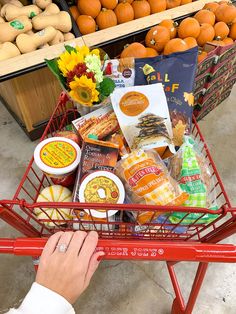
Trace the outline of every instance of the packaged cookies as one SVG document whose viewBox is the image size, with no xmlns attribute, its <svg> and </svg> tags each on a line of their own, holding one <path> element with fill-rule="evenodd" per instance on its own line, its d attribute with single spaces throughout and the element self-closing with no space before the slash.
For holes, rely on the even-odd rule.
<svg viewBox="0 0 236 314">
<path fill-rule="evenodd" d="M 130 154 L 124 157 L 118 164 L 116 168 L 116 172 L 124 182 L 127 196 L 132 203 L 151 205 L 160 205 L 158 206 L 166 205 L 181 206 L 188 198 L 188 194 L 182 191 L 176 181 L 169 176 L 167 169 L 156 152 L 152 150 L 147 151 L 139 149 L 140 150 L 135 150 Z M 137 221 L 141 224 L 149 222 L 162 213 L 158 212 L 148 211 L 143 211 L 138 214 Z M 137 215 L 137 212 L 133 212 L 134 215 Z"/>
<path fill-rule="evenodd" d="M 198 51 L 197 46 L 189 50 L 165 56 L 158 56 L 154 58 L 140 58 L 135 60 L 135 85 L 155 84 L 159 82 L 159 83 L 163 84 L 165 93 L 166 96 L 173 128 L 173 137 L 175 146 L 180 146 L 182 143 L 184 134 L 190 134 L 191 128 L 193 109 L 194 103 L 193 88 L 197 63 L 197 59 Z"/>
<path fill-rule="evenodd" d="M 174 147 L 172 141 L 173 136 L 169 112 L 162 84 L 155 84 L 153 85 L 129 87 L 115 90 L 111 96 L 112 104 L 118 120 L 120 127 L 131 150 L 142 148 L 143 149 L 161 148 L 169 146 L 172 151 L 174 151 Z"/>
</svg>

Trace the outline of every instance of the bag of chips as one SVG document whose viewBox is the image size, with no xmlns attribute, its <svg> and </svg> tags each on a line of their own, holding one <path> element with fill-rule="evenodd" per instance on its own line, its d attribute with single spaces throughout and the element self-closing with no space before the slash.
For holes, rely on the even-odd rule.
<svg viewBox="0 0 236 314">
<path fill-rule="evenodd" d="M 181 146 L 184 134 L 189 134 L 191 129 L 192 116 L 194 103 L 193 88 L 197 63 L 198 48 L 195 47 L 191 49 L 183 52 L 174 53 L 166 56 L 165 55 L 149 58 L 139 58 L 135 60 L 135 85 L 144 85 L 149 84 L 162 83 L 163 85 L 170 113 L 170 117 L 172 122 L 173 132 L 173 138 L 175 146 Z"/>
<path fill-rule="evenodd" d="M 178 181 L 180 186 L 183 191 L 189 194 L 189 199 L 182 205 L 188 207 L 196 207 L 205 208 L 213 210 L 218 210 L 214 189 L 214 182 L 207 163 L 203 155 L 201 154 L 197 144 L 190 136 L 184 136 L 184 142 L 175 156 L 170 159 L 169 168 L 171 176 Z M 171 222 L 176 223 L 181 222 L 181 224 L 190 224 L 195 222 L 197 224 L 207 223 L 215 219 L 218 215 L 208 214 L 203 215 L 202 213 L 191 213 L 186 216 L 186 213 L 177 212 L 173 212 L 169 218 Z"/>
<path fill-rule="evenodd" d="M 166 205 L 179 206 L 185 202 L 188 198 L 188 193 L 181 191 L 180 187 L 177 182 L 170 177 L 166 167 L 157 153 L 153 150 L 146 151 L 139 149 L 140 150 L 135 150 L 128 155 L 124 156 L 118 163 L 116 169 L 116 174 L 120 177 L 124 184 L 126 191 L 126 195 L 131 202 L 134 203 L 150 205 Z M 156 218 L 162 212 L 144 211 L 138 213 L 134 210 L 133 214 L 137 220 L 138 223 L 142 224 L 147 223 Z"/>
</svg>

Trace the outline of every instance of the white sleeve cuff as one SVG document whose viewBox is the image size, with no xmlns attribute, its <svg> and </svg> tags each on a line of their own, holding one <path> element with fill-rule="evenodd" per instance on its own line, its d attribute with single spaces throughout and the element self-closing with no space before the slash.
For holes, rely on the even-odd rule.
<svg viewBox="0 0 236 314">
<path fill-rule="evenodd" d="M 76 314 L 72 306 L 65 298 L 53 291 L 35 282 L 34 282 L 30 290 L 23 301 L 19 308 L 17 313 L 21 314 Z"/>
</svg>

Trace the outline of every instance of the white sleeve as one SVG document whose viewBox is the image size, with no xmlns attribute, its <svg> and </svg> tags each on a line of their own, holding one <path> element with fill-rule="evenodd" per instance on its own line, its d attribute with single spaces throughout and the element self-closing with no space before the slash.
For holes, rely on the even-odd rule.
<svg viewBox="0 0 236 314">
<path fill-rule="evenodd" d="M 76 314 L 71 304 L 63 297 L 49 289 L 35 282 L 34 282 L 30 290 L 23 301 L 21 305 L 18 309 L 12 309 L 6 314 Z"/>
</svg>

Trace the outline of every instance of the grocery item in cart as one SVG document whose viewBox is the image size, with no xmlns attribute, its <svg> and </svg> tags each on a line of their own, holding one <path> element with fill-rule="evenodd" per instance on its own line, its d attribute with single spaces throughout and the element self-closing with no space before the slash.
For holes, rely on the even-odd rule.
<svg viewBox="0 0 236 314">
<path fill-rule="evenodd" d="M 104 63 L 104 71 L 105 75 L 113 80 L 115 84 L 116 88 L 122 88 L 132 86 L 134 85 L 135 74 L 134 63 L 134 58 L 122 58 L 120 59 L 116 59 L 106 60 Z"/>
<path fill-rule="evenodd" d="M 107 106 L 101 108 L 88 114 L 81 117 L 73 121 L 72 122 L 75 129 L 81 137 L 83 140 L 87 138 L 89 134 L 92 134 L 97 136 L 99 140 L 100 140 L 111 134 L 115 132 L 119 129 L 119 126 L 118 121 L 114 112 L 111 105 L 107 105 Z"/>
<path fill-rule="evenodd" d="M 116 167 L 116 172 L 125 183 L 126 192 L 128 197 L 132 203 L 136 203 L 150 205 L 169 205 L 178 206 L 184 203 L 188 198 L 188 194 L 182 191 L 178 183 L 169 176 L 167 169 L 157 152 L 153 150 L 146 151 L 141 149 L 133 151 L 131 154 L 123 157 Z M 142 224 L 149 222 L 157 217 L 161 214 L 160 212 L 146 211 L 139 212 L 137 217 L 137 213 L 135 210 L 133 213 L 139 223 Z"/>
<path fill-rule="evenodd" d="M 214 210 L 218 209 L 216 202 L 216 196 L 214 191 L 214 183 L 207 163 L 204 157 L 201 153 L 197 142 L 189 136 L 185 136 L 183 145 L 180 148 L 176 155 L 171 158 L 170 161 L 169 168 L 171 176 L 179 182 L 181 189 L 189 194 L 189 199 L 182 206 L 195 207 L 206 208 Z M 210 222 L 215 219 L 218 215 L 208 214 L 202 215 L 204 214 L 191 213 L 186 216 L 186 213 L 177 212 L 173 212 L 169 219 L 173 222 L 181 222 L 181 224 L 189 224 L 194 222 L 198 224 Z"/>
<path fill-rule="evenodd" d="M 39 207 L 34 209 L 34 213 L 39 221 L 42 220 L 47 220 L 45 221 L 41 221 L 48 227 L 54 227 L 57 225 L 64 225 L 68 222 L 66 221 L 72 219 L 71 210 L 68 208 L 43 207 Z M 59 185 L 53 185 L 43 189 L 40 193 L 36 201 L 36 203 L 45 202 L 61 202 L 71 202 L 72 200 L 72 195 L 71 191 L 67 188 Z M 53 220 L 59 220 L 54 222 L 53 221 Z"/>
<path fill-rule="evenodd" d="M 154 85 L 129 87 L 115 90 L 111 96 L 112 104 L 122 131 L 131 150 L 139 148 L 147 149 L 169 147 L 174 151 L 174 147 L 172 143 L 172 130 L 168 108 L 165 95 L 161 84 L 156 84 Z"/>
<path fill-rule="evenodd" d="M 76 183 L 74 187 L 73 201 L 79 202 L 79 188 L 82 181 L 85 176 L 96 171 L 101 170 L 108 171 L 112 172 L 116 165 L 118 157 L 118 145 L 113 143 L 91 139 L 92 138 L 87 138 L 84 142 L 82 148 L 81 160 L 76 179 Z"/>
<path fill-rule="evenodd" d="M 184 133 L 185 134 L 189 134 L 191 130 L 192 116 L 194 103 L 193 88 L 197 63 L 198 47 L 182 52 L 175 53 L 165 56 L 159 56 L 152 58 L 140 58 L 135 60 L 135 85 L 155 84 L 158 82 L 163 84 L 166 97 L 170 113 L 170 117 L 172 122 L 174 144 L 179 147 L 182 143 Z"/>
<path fill-rule="evenodd" d="M 116 215 L 111 216 L 106 218 L 97 218 L 89 215 L 89 214 L 82 210 L 74 210 L 74 216 L 73 220 L 75 221 L 78 220 L 78 222 L 74 222 L 73 225 L 73 229 L 78 230 L 84 230 L 89 231 L 93 230 L 112 231 L 115 229 L 115 224 L 111 224 L 116 221 Z"/>
<path fill-rule="evenodd" d="M 79 145 L 80 145 L 80 141 L 79 137 L 76 133 L 71 130 L 64 130 L 66 131 L 62 131 L 56 132 L 54 136 L 57 137 L 61 137 L 68 138 L 72 140 Z"/>
<path fill-rule="evenodd" d="M 109 136 L 106 140 L 110 142 L 118 145 L 119 147 L 119 155 L 122 156 L 126 155 L 126 154 L 130 153 L 130 150 L 126 141 L 121 131 L 122 130 L 120 130 L 115 133 Z"/>
<path fill-rule="evenodd" d="M 81 153 L 80 147 L 76 143 L 70 139 L 61 137 L 55 137 L 49 138 L 44 140 L 37 145 L 34 152 L 34 160 L 39 169 L 43 171 L 47 176 L 54 178 L 62 178 L 74 172 L 78 166 L 80 161 Z"/>
<path fill-rule="evenodd" d="M 80 185 L 79 192 L 79 201 L 85 203 L 98 203 L 123 204 L 125 197 L 125 192 L 123 184 L 119 178 L 114 174 L 108 171 L 95 171 L 85 177 L 82 181 Z M 93 209 L 84 209 L 85 212 L 90 215 L 97 218 L 104 218 L 109 217 L 114 215 L 119 210 Z"/>
</svg>

